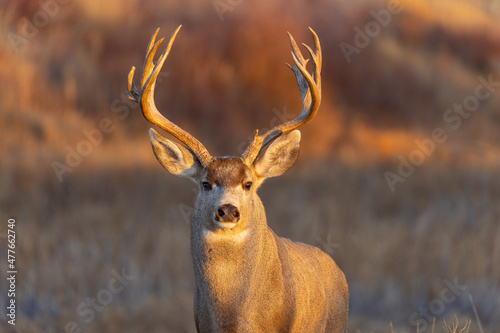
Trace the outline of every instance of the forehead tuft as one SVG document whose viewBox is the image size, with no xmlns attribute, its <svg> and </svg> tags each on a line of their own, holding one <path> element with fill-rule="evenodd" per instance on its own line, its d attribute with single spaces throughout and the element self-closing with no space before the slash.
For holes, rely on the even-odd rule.
<svg viewBox="0 0 500 333">
<path fill-rule="evenodd" d="M 251 177 L 251 171 L 248 166 L 246 166 L 241 158 L 235 157 L 219 157 L 213 159 L 205 168 L 205 176 L 210 182 L 227 187 L 240 185 Z"/>
</svg>

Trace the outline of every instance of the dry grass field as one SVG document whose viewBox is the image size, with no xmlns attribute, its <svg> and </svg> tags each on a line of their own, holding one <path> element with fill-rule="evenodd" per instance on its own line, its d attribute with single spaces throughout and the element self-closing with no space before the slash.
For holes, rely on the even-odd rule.
<svg viewBox="0 0 500 333">
<path fill-rule="evenodd" d="M 303 128 L 301 156 L 295 166 L 282 177 L 267 181 L 260 191 L 271 227 L 278 235 L 317 246 L 332 256 L 345 273 L 350 287 L 350 332 L 460 332 L 499 332 L 500 319 L 500 2 L 483 0 L 422 0 L 304 1 L 208 1 L 76 0 L 14 1 L 0 0 L 0 81 L 0 273 L 0 332 L 193 332 L 194 274 L 190 255 L 189 218 L 195 196 L 194 184 L 166 173 L 156 161 L 150 147 L 147 124 L 137 107 L 126 100 L 126 77 L 131 66 L 141 67 L 148 40 L 158 25 L 162 36 L 168 36 L 178 24 L 184 24 L 157 84 L 156 103 L 165 115 L 198 137 L 214 155 L 239 155 L 256 127 L 262 129 L 295 116 L 301 105 L 294 77 L 283 63 L 292 61 L 285 31 L 290 31 L 298 41 L 310 44 L 309 25 L 319 34 L 323 49 L 323 104 L 315 120 Z M 16 326 L 8 325 L 8 219 L 16 220 Z"/>
</svg>

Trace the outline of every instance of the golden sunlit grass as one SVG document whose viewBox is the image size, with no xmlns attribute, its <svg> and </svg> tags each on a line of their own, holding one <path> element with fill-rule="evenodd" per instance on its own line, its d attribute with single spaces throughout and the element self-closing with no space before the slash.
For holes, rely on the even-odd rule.
<svg viewBox="0 0 500 333">
<path fill-rule="evenodd" d="M 11 195 L 11 202 L 6 210 L 17 212 L 19 243 L 19 301 L 24 307 L 17 326 L 23 331 L 35 332 L 64 327 L 67 322 L 74 321 L 85 331 L 127 332 L 164 330 L 174 332 L 193 331 L 192 299 L 194 283 L 189 246 L 189 227 L 183 215 L 192 204 L 194 194 L 190 182 L 171 177 L 159 168 L 135 168 L 90 173 L 76 172 L 60 184 L 52 177 L 40 179 L 24 188 L 24 194 Z M 435 299 L 440 299 L 446 285 L 445 280 L 468 286 L 468 290 L 446 306 L 448 312 L 467 311 L 471 320 L 475 317 L 466 296 L 469 291 L 474 292 L 479 313 L 484 317 L 495 298 L 487 293 L 496 283 L 489 278 L 499 275 L 500 248 L 495 242 L 500 236 L 497 221 L 500 212 L 495 204 L 500 198 L 498 178 L 491 174 L 478 175 L 474 172 L 438 168 L 414 175 L 397 193 L 400 199 L 396 201 L 374 168 L 354 169 L 336 166 L 327 170 L 322 167 L 310 175 L 310 163 L 302 161 L 289 175 L 268 182 L 261 192 L 271 226 L 278 234 L 321 247 L 331 242 L 338 244 L 331 253 L 346 274 L 351 287 L 351 330 L 365 332 L 387 332 L 387 323 L 392 319 L 396 333 L 403 330 L 411 314 L 418 311 L 415 300 L 427 307 Z M 136 277 L 89 323 L 77 312 L 78 306 L 107 287 L 113 271 L 123 270 Z"/>
<path fill-rule="evenodd" d="M 475 92 L 479 76 L 500 78 L 499 10 L 490 1 L 403 1 L 404 10 L 348 64 L 338 45 L 342 42 L 353 43 L 355 25 L 362 28 L 373 18 L 369 11 L 387 8 L 386 1 L 319 1 L 312 7 L 303 1 L 281 1 L 265 4 L 243 1 L 220 20 L 211 2 L 189 1 L 182 2 L 108 1 L 68 1 L 34 36 L 15 50 L 5 33 L 0 35 L 0 79 L 7 84 L 0 91 L 0 207 L 2 222 L 13 215 L 17 220 L 19 279 L 17 283 L 19 305 L 16 332 L 69 332 L 73 323 L 84 332 L 194 332 L 192 301 L 194 281 L 189 244 L 189 213 L 195 194 L 190 183 L 167 174 L 157 163 L 150 149 L 146 121 L 123 95 L 130 66 L 142 66 L 144 48 L 157 25 L 166 37 L 178 23 L 184 25 L 165 65 L 164 81 L 157 86 L 157 105 L 170 118 L 197 136 L 215 155 L 235 154 L 256 128 L 265 128 L 299 112 L 300 98 L 292 73 L 283 64 L 291 61 L 285 31 L 290 31 L 298 40 L 311 43 L 306 27 L 311 25 L 318 33 L 324 50 L 323 103 L 316 119 L 304 128 L 301 155 L 296 166 L 281 178 L 269 180 L 260 191 L 272 229 L 279 235 L 317 246 L 330 253 L 346 274 L 351 294 L 351 332 L 364 332 L 497 332 L 500 322 L 499 284 L 500 276 L 500 88 L 455 130 L 450 130 L 442 118 L 446 110 Z M 407 159 L 437 127 L 446 129 L 448 138 L 391 193 L 383 172 L 398 170 L 401 156 Z M 96 130 L 105 117 L 114 126 L 59 182 L 51 163 L 66 163 L 67 153 L 88 139 L 82 132 Z M 30 19 L 41 9 L 38 2 L 23 0 L 1 7 L 4 30 L 21 33 L 24 17 Z M 134 279 L 90 317 L 77 309 L 109 288 L 109 281 L 124 268 Z M 456 278 L 458 284 L 468 287 L 452 300 L 445 303 L 442 294 Z M 3 318 L 0 330 L 12 332 Z M 7 262 L 0 259 L 3 272 Z"/>
<path fill-rule="evenodd" d="M 457 317 L 455 315 L 455 320 L 453 323 L 449 324 L 445 321 L 444 320 L 443 327 L 447 333 L 468 333 L 470 329 L 471 322 L 470 320 L 466 321 L 463 327 L 460 326 L 460 323 Z"/>
</svg>

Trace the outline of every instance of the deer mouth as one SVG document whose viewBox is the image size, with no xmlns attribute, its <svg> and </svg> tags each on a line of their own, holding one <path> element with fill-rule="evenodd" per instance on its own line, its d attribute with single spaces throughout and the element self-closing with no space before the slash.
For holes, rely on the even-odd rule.
<svg viewBox="0 0 500 333">
<path fill-rule="evenodd" d="M 227 230 L 233 229 L 237 224 L 237 222 L 226 222 L 216 221 L 216 224 L 220 229 Z"/>
</svg>

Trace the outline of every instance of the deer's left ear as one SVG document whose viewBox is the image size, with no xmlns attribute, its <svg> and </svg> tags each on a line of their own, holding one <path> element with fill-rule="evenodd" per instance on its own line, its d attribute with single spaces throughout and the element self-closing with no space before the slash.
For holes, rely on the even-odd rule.
<svg viewBox="0 0 500 333">
<path fill-rule="evenodd" d="M 281 136 L 261 151 L 254 163 L 254 169 L 257 175 L 262 178 L 267 178 L 279 176 L 289 169 L 295 162 L 299 155 L 301 134 L 299 130 L 295 130 L 291 132 Z"/>
</svg>

